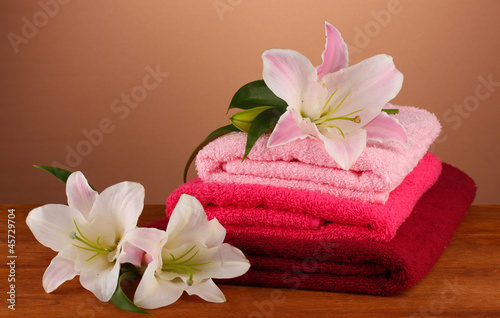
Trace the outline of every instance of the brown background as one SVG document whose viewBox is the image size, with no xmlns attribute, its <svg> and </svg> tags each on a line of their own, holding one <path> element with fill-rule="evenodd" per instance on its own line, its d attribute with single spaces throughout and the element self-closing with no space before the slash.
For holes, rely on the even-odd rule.
<svg viewBox="0 0 500 318">
<path fill-rule="evenodd" d="M 392 55 L 398 68 L 405 76 L 402 92 L 394 99 L 395 104 L 419 106 L 435 113 L 443 125 L 443 134 L 431 149 L 444 161 L 459 167 L 475 179 L 479 188 L 476 204 L 498 204 L 500 183 L 499 155 L 500 117 L 500 1 L 431 1 L 389 0 L 367 1 L 254 1 L 246 0 L 174 1 L 108 1 L 50 0 L 34 1 L 2 0 L 0 4 L 0 91 L 1 101 L 0 118 L 1 148 L 0 171 L 0 203 L 65 203 L 64 186 L 49 175 L 32 167 L 33 164 L 56 165 L 82 171 L 98 190 L 124 180 L 137 181 L 146 186 L 146 203 L 163 203 L 166 196 L 181 183 L 184 164 L 191 151 L 213 129 L 228 124 L 227 107 L 234 92 L 245 83 L 262 77 L 262 51 L 271 48 L 295 49 L 310 58 L 314 65 L 319 65 L 324 45 L 324 21 L 329 21 L 339 29 L 349 46 L 351 65 L 381 52 Z M 158 68 L 169 76 L 160 77 L 157 85 L 146 70 Z M 131 92 L 139 102 L 130 107 L 120 100 Z"/>
</svg>

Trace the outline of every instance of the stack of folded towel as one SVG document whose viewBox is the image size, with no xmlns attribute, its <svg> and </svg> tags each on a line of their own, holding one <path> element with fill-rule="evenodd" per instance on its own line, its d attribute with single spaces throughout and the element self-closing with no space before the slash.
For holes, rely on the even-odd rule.
<svg viewBox="0 0 500 318">
<path fill-rule="evenodd" d="M 228 282 L 251 285 L 390 295 L 400 292 L 412 286 L 430 270 L 449 243 L 458 225 L 475 197 L 475 184 L 469 177 L 454 167 L 441 163 L 428 149 L 439 133 L 441 128 L 435 116 L 424 110 L 412 107 L 398 107 L 400 114 L 394 115 L 407 130 L 409 145 L 405 147 L 395 142 L 380 143 L 371 141 L 353 167 L 347 171 L 343 170 L 329 157 L 320 141 L 308 138 L 274 148 L 266 148 L 268 135 L 259 139 L 247 158 L 242 162 L 247 134 L 235 133 L 219 138 L 208 145 L 198 154 L 196 162 L 199 177 L 182 185 L 167 198 L 167 219 L 182 194 L 192 194 L 202 203 L 209 218 L 216 217 L 227 230 L 226 241 L 240 248 L 251 262 L 252 267 L 248 273 Z M 166 225 L 166 219 L 152 225 L 160 228 Z"/>
</svg>

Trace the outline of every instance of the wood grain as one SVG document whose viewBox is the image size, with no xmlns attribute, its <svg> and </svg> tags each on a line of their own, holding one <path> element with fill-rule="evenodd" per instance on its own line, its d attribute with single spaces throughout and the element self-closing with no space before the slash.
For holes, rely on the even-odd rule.
<svg viewBox="0 0 500 318">
<path fill-rule="evenodd" d="M 180 300 L 170 306 L 150 311 L 157 316 L 186 317 L 371 317 L 500 317 L 500 231 L 500 206 L 472 206 L 444 254 L 430 273 L 413 288 L 396 296 L 388 297 L 296 290 L 219 285 L 227 299 L 227 303 L 219 304 L 208 303 L 195 296 L 183 295 Z M 67 282 L 50 295 L 44 292 L 41 282 L 43 274 L 55 253 L 37 242 L 27 227 L 25 221 L 28 212 L 37 205 L 0 205 L 0 223 L 2 263 L 0 271 L 0 284 L 3 298 L 0 316 L 35 317 L 62 317 L 70 315 L 77 317 L 136 317 L 141 315 L 121 311 L 111 303 L 101 303 L 89 292 L 81 287 L 77 279 Z M 15 209 L 15 254 L 15 288 L 16 302 L 15 311 L 9 310 L 6 297 L 10 288 L 8 278 L 10 269 L 7 265 L 9 253 L 7 243 L 7 218 L 9 209 Z M 164 207 L 160 205 L 147 205 L 138 224 L 146 224 L 164 216 Z"/>
</svg>

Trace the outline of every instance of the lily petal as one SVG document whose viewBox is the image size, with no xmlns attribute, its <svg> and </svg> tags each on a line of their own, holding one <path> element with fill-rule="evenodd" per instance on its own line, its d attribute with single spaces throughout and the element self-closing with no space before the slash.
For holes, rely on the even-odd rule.
<svg viewBox="0 0 500 318">
<path fill-rule="evenodd" d="M 102 192 L 97 199 L 91 212 L 91 217 L 95 218 L 94 227 L 102 227 L 102 240 L 114 240 L 122 235 L 129 230 L 135 228 L 139 217 L 143 209 L 145 192 L 144 188 L 141 184 L 133 182 L 122 182 L 109 187 Z"/>
<path fill-rule="evenodd" d="M 207 301 L 217 303 L 221 303 L 227 301 L 224 295 L 217 285 L 214 283 L 212 279 L 208 279 L 208 280 L 202 283 L 193 286 L 189 286 L 184 290 L 190 295 L 197 295 L 203 299 Z"/>
<path fill-rule="evenodd" d="M 120 264 L 129 263 L 137 267 L 141 267 L 143 259 L 144 259 L 145 251 L 139 248 L 134 245 L 128 243 L 126 244 L 125 244 L 123 249 L 119 256 L 118 261 Z"/>
<path fill-rule="evenodd" d="M 168 236 L 168 240 L 165 246 L 169 249 L 173 249 L 187 243 L 194 242 L 201 242 L 205 244 L 208 236 L 208 222 L 206 214 L 202 205 L 195 197 L 185 194 L 183 194 L 179 199 L 177 204 L 172 213 L 168 224 L 166 230 Z"/>
<path fill-rule="evenodd" d="M 200 257 L 211 262 L 208 264 L 202 266 L 202 274 L 206 277 L 217 278 L 221 279 L 232 278 L 245 274 L 250 268 L 250 264 L 243 254 L 240 250 L 226 243 L 224 243 L 218 247 L 209 249 L 205 251 L 200 251 Z"/>
<path fill-rule="evenodd" d="M 108 270 L 97 272 L 89 271 L 85 271 L 80 273 L 80 282 L 82 286 L 86 289 L 90 291 L 101 301 L 106 302 L 110 300 L 116 289 L 118 281 L 120 269 L 120 262 L 115 262 L 114 266 L 107 269 Z"/>
<path fill-rule="evenodd" d="M 78 171 L 71 174 L 68 178 L 66 185 L 66 192 L 68 200 L 68 205 L 80 211 L 84 217 L 88 219 L 93 206 L 99 194 L 91 188 L 86 178 L 81 172 Z"/>
<path fill-rule="evenodd" d="M 88 222 L 79 211 L 69 206 L 57 204 L 48 204 L 34 209 L 30 211 L 26 219 L 26 222 L 36 239 L 45 246 L 50 248 L 55 251 L 61 251 L 66 246 L 72 244 L 72 240 L 70 237 L 70 233 L 76 230 L 74 225 L 74 221 L 81 225 Z"/>
<path fill-rule="evenodd" d="M 408 138 L 406 130 L 404 126 L 395 118 L 391 116 L 384 112 L 381 112 L 378 116 L 363 127 L 367 132 L 367 138 L 381 142 L 392 140 L 400 143 L 405 146 L 409 145 L 408 144 Z"/>
<path fill-rule="evenodd" d="M 123 239 L 128 243 L 138 248 L 148 254 L 153 255 L 159 255 L 161 249 L 164 243 L 167 238 L 167 232 L 154 228 L 136 228 L 126 233 Z M 124 251 L 127 252 L 127 250 Z"/>
<path fill-rule="evenodd" d="M 354 112 L 362 119 L 360 124 L 345 120 L 337 125 L 346 133 L 360 129 L 359 125 L 363 126 L 379 115 L 381 110 L 385 104 L 394 98 L 399 92 L 402 86 L 403 76 L 396 68 L 391 57 L 387 55 L 382 54 L 370 58 L 350 67 L 342 69 L 334 73 L 327 74 L 323 77 L 323 81 L 330 90 L 338 90 L 335 94 L 339 99 L 349 95 L 337 111 L 335 116 L 342 116 Z"/>
<path fill-rule="evenodd" d="M 147 309 L 153 309 L 169 305 L 176 301 L 182 294 L 186 286 L 186 284 L 180 278 L 173 281 L 166 280 L 161 278 L 161 274 L 157 275 L 156 270 L 158 266 L 158 261 L 153 261 L 148 266 L 141 279 L 134 296 L 134 303 L 140 307 Z"/>
<path fill-rule="evenodd" d="M 293 113 L 295 112 L 292 108 L 288 107 L 287 111 L 280 117 L 270 137 L 269 136 L 267 147 L 274 147 L 282 145 L 297 139 L 303 139 L 310 136 L 299 127 L 296 119 Z"/>
<path fill-rule="evenodd" d="M 321 65 L 317 67 L 318 80 L 322 79 L 324 75 L 335 72 L 339 70 L 348 66 L 348 51 L 347 46 L 342 37 L 340 33 L 334 26 L 327 22 L 325 22 L 326 36 L 326 40 L 325 49 L 322 54 L 322 59 L 323 61 Z"/>
<path fill-rule="evenodd" d="M 331 139 L 324 135 L 320 133 L 319 138 L 325 143 L 325 148 L 329 155 L 339 164 L 341 168 L 345 170 L 349 170 L 359 157 L 363 151 L 366 146 L 367 135 L 365 129 L 360 129 L 346 136 L 346 140 L 333 138 Z"/>
<path fill-rule="evenodd" d="M 214 218 L 208 222 L 208 227 L 207 236 L 206 238 L 205 245 L 209 248 L 221 245 L 225 239 L 226 231 L 225 229 L 216 218 Z"/>
<path fill-rule="evenodd" d="M 264 52 L 262 56 L 263 60 L 263 78 L 266 84 L 271 90 L 275 94 L 282 99 L 289 105 L 297 109 L 302 103 L 303 97 L 301 95 L 309 89 L 310 83 L 314 82 L 317 83 L 317 71 L 308 59 L 298 52 L 292 50 L 282 49 L 272 49 Z"/>
<path fill-rule="evenodd" d="M 74 278 L 78 273 L 74 268 L 74 262 L 59 255 L 53 258 L 50 264 L 44 273 L 42 281 L 43 282 L 43 286 L 46 292 L 50 293 L 59 287 L 63 283 Z"/>
</svg>

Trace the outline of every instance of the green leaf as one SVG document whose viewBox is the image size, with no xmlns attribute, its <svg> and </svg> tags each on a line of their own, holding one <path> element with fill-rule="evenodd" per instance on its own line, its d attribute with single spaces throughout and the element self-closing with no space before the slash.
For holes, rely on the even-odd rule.
<svg viewBox="0 0 500 318">
<path fill-rule="evenodd" d="M 66 183 L 68 178 L 73 172 L 60 168 L 52 167 L 50 166 L 34 165 L 34 167 L 41 169 L 48 172 L 53 175 L 57 178 L 65 183 Z M 97 191 L 93 186 L 89 184 L 91 188 L 95 191 Z"/>
<path fill-rule="evenodd" d="M 65 169 L 47 166 L 38 165 L 34 165 L 34 167 L 44 170 L 55 176 L 57 178 L 65 183 L 70 175 L 71 175 L 72 171 L 65 170 Z"/>
<path fill-rule="evenodd" d="M 271 127 L 275 126 L 277 122 L 280 117 L 287 109 L 277 107 L 265 111 L 260 114 L 255 118 L 250 127 L 248 134 L 243 161 L 247 157 L 255 143 L 261 135 L 271 128 Z"/>
<path fill-rule="evenodd" d="M 238 128 L 231 124 L 230 125 L 224 126 L 217 129 L 210 133 L 205 139 L 205 140 L 200 143 L 191 154 L 187 161 L 186 165 L 185 165 L 183 177 L 184 182 L 186 182 L 187 176 L 188 171 L 191 164 L 194 160 L 199 151 L 206 145 L 217 138 L 231 132 L 237 131 L 241 131 Z"/>
<path fill-rule="evenodd" d="M 258 80 L 249 83 L 240 88 L 235 94 L 232 99 L 229 106 L 228 110 L 234 108 L 245 109 L 249 109 L 260 106 L 273 106 L 285 108 L 288 106 L 285 101 L 275 95 L 267 86 L 263 80 Z"/>
<path fill-rule="evenodd" d="M 386 112 L 388 114 L 397 114 L 399 113 L 399 109 L 383 109 L 380 111 Z"/>
<path fill-rule="evenodd" d="M 135 279 L 135 274 L 129 271 L 125 271 L 119 278 L 116 290 L 110 300 L 111 302 L 119 308 L 128 311 L 145 314 L 152 314 L 138 307 L 126 296 L 121 287 L 122 281 L 126 279 Z"/>
</svg>

